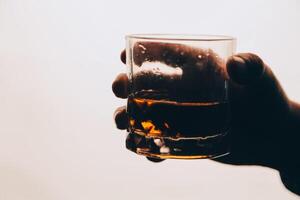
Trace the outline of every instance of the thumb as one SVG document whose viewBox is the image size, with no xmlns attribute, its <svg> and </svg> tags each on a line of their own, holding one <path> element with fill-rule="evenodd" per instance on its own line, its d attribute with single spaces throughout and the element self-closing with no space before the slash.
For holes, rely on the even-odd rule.
<svg viewBox="0 0 300 200">
<path fill-rule="evenodd" d="M 279 94 L 284 94 L 283 90 L 271 69 L 263 62 L 261 58 L 254 54 L 250 53 L 241 53 L 233 56 L 229 58 L 226 65 L 227 71 L 229 75 L 231 81 L 238 85 L 243 87 L 243 88 L 258 94 L 267 95 L 271 95 L 271 96 Z"/>
<path fill-rule="evenodd" d="M 227 64 L 227 71 L 231 79 L 232 80 L 236 83 L 240 85 L 250 85 L 256 83 L 262 79 L 264 75 L 266 79 L 266 77 L 268 72 L 266 69 L 267 68 L 263 62 L 257 55 L 249 53 L 241 53 L 233 56 L 228 59 Z"/>
<path fill-rule="evenodd" d="M 239 101 L 243 98 L 245 98 L 253 102 L 253 103 L 257 101 L 261 103 L 266 103 L 271 107 L 275 105 L 280 105 L 281 108 L 286 108 L 285 102 L 288 102 L 288 99 L 284 91 L 279 82 L 270 68 L 263 62 L 261 58 L 254 54 L 250 53 L 241 53 L 233 56 L 228 59 L 226 66 L 228 74 L 230 78 L 231 88 L 231 99 Z M 280 104 L 284 103 L 284 105 Z"/>
</svg>

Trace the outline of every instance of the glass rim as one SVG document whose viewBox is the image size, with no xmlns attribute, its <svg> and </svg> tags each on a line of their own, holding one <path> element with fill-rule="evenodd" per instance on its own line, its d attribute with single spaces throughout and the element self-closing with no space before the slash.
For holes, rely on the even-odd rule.
<svg viewBox="0 0 300 200">
<path fill-rule="evenodd" d="M 235 37 L 223 35 L 200 34 L 158 34 L 153 33 L 149 34 L 129 34 L 124 37 L 127 39 L 133 39 L 152 40 L 158 40 L 181 41 L 235 41 L 236 39 Z"/>
</svg>

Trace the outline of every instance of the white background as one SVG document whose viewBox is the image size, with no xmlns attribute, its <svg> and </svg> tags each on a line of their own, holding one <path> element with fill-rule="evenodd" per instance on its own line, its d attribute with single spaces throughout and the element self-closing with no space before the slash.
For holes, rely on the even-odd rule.
<svg viewBox="0 0 300 200">
<path fill-rule="evenodd" d="M 260 167 L 233 167 L 206 160 L 184 161 L 171 160 L 158 164 L 154 164 L 126 150 L 124 144 L 125 134 L 115 128 L 112 115 L 115 108 L 125 102 L 114 97 L 111 91 L 111 82 L 117 74 L 126 70 L 119 58 L 119 53 L 124 47 L 124 35 L 130 33 L 164 33 L 223 34 L 238 37 L 238 51 L 243 52 L 248 51 L 257 53 L 272 67 L 291 99 L 300 101 L 300 68 L 299 64 L 300 24 L 300 1 L 295 0 L 285 1 L 213 1 L 187 0 L 183 1 L 97 0 L 0 0 L 0 200 L 122 200 L 184 199 L 273 200 L 292 200 L 299 199 L 283 187 L 276 171 Z"/>
</svg>

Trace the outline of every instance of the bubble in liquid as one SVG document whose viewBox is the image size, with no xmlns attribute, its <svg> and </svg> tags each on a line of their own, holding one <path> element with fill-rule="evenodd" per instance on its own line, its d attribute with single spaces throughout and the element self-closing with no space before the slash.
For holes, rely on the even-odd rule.
<svg viewBox="0 0 300 200">
<path fill-rule="evenodd" d="M 162 146 L 160 149 L 160 153 L 162 154 L 166 154 L 170 153 L 170 148 L 166 146 Z"/>
<path fill-rule="evenodd" d="M 156 138 L 158 139 L 154 139 L 154 143 L 159 147 L 161 147 L 165 144 L 164 143 L 163 139 Z"/>
<path fill-rule="evenodd" d="M 176 152 L 181 152 L 182 150 L 183 149 L 176 148 L 172 149 Z"/>
</svg>

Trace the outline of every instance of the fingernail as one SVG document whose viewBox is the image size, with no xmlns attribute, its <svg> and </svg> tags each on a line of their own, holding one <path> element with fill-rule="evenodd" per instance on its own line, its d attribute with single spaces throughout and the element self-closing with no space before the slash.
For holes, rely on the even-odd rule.
<svg viewBox="0 0 300 200">
<path fill-rule="evenodd" d="M 247 70 L 246 62 L 241 58 L 237 56 L 232 56 L 232 60 L 235 61 L 231 63 L 232 66 L 233 64 L 236 69 L 234 70 L 237 70 L 238 73 L 245 73 Z"/>
<path fill-rule="evenodd" d="M 227 70 L 230 77 L 233 81 L 239 84 L 245 85 L 249 85 L 255 83 L 262 75 L 264 71 L 264 65 L 262 60 L 257 56 L 253 54 L 247 53 L 243 53 L 231 57 L 228 61 L 227 64 Z"/>
<path fill-rule="evenodd" d="M 232 59 L 236 62 L 241 64 L 245 64 L 245 61 L 240 57 L 236 56 L 232 56 Z"/>
<path fill-rule="evenodd" d="M 228 60 L 227 65 L 227 70 L 229 75 L 231 79 L 240 84 L 244 84 L 246 82 L 247 78 L 247 66 L 245 60 L 237 56 L 233 56 Z"/>
</svg>

